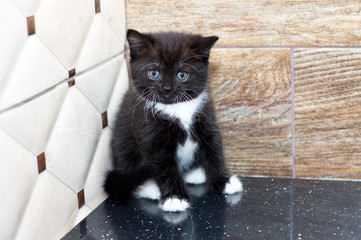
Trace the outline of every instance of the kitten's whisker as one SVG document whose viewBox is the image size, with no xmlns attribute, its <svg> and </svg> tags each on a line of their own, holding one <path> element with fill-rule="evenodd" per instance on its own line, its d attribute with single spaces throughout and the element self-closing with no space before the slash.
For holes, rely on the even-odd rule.
<svg viewBox="0 0 361 240">
<path fill-rule="evenodd" d="M 175 103 L 182 102 L 183 101 L 182 96 L 182 92 L 177 92 L 175 98 Z"/>
<path fill-rule="evenodd" d="M 187 101 L 187 99 L 185 98 L 183 93 L 181 91 L 180 96 L 180 101 L 183 102 Z"/>
<path fill-rule="evenodd" d="M 178 101 L 182 102 L 185 101 L 184 96 L 182 92 L 179 93 L 179 98 L 180 100 Z M 178 95 L 177 94 L 177 96 L 178 96 Z"/>
<path fill-rule="evenodd" d="M 192 99 L 192 97 L 188 94 L 185 92 L 181 93 L 183 94 L 185 101 L 191 101 Z"/>
<path fill-rule="evenodd" d="M 133 107 L 133 111 L 132 118 L 133 120 L 134 118 L 135 111 L 138 106 L 141 102 L 145 100 L 144 94 L 145 94 L 150 90 L 146 89 L 137 97 L 137 99 Z"/>
<path fill-rule="evenodd" d="M 149 108 L 151 108 L 151 112 L 154 119 L 155 119 L 154 106 L 153 108 L 154 104 L 155 100 L 156 102 L 156 93 L 154 90 L 152 96 L 152 101 L 153 103 L 151 107 Z"/>
<path fill-rule="evenodd" d="M 143 113 L 146 121 L 147 126 L 148 125 L 148 121 L 147 114 L 149 106 L 149 102 L 147 99 L 146 102 L 144 105 Z"/>
</svg>

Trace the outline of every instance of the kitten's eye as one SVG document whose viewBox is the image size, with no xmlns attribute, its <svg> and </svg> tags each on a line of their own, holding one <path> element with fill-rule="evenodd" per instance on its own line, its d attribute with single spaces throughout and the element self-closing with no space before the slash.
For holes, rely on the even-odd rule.
<svg viewBox="0 0 361 240">
<path fill-rule="evenodd" d="M 152 78 L 150 79 L 155 80 L 159 78 L 160 76 L 160 75 L 159 71 L 151 70 L 149 70 L 148 73 L 149 78 Z"/>
<path fill-rule="evenodd" d="M 180 81 L 184 81 L 188 79 L 189 78 L 189 74 L 185 72 L 179 72 L 177 75 L 177 79 L 182 80 Z"/>
</svg>

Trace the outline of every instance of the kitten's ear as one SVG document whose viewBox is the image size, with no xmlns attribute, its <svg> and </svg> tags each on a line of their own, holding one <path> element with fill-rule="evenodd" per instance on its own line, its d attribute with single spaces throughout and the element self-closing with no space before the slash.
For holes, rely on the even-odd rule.
<svg viewBox="0 0 361 240">
<path fill-rule="evenodd" d="M 199 37 L 193 41 L 190 48 L 197 54 L 201 55 L 204 59 L 208 59 L 209 58 L 210 50 L 218 39 L 220 39 L 216 36 L 211 36 L 209 37 Z"/>
<path fill-rule="evenodd" d="M 130 50 L 130 54 L 131 58 L 135 58 L 140 55 L 146 50 L 148 49 L 149 45 L 150 45 L 155 41 L 148 35 L 139 33 L 138 31 L 131 29 L 130 28 L 127 32 L 127 39 L 129 44 Z"/>
</svg>

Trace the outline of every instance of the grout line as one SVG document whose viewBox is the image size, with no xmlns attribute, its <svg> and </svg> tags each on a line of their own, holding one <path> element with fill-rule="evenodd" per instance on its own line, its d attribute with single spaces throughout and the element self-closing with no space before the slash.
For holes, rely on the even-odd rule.
<svg viewBox="0 0 361 240">
<path fill-rule="evenodd" d="M 291 113 L 291 117 L 292 127 L 291 125 L 292 131 L 292 178 L 295 178 L 296 176 L 296 166 L 295 157 L 296 153 L 295 132 L 295 93 L 294 74 L 294 49 L 295 48 L 291 47 L 290 51 L 291 57 L 290 55 L 291 65 L 291 109 L 292 107 Z"/>
<path fill-rule="evenodd" d="M 290 49 L 290 47 L 284 46 L 215 46 L 211 49 L 276 49 L 274 48 L 279 49 Z"/>
<path fill-rule="evenodd" d="M 125 21 L 125 28 L 126 34 L 127 35 L 128 24 L 127 17 L 127 0 L 124 0 L 124 7 Z M 126 36 L 125 37 L 125 45 L 127 41 L 127 36 Z"/>
<path fill-rule="evenodd" d="M 321 178 L 313 177 L 300 177 L 296 178 L 279 176 L 274 176 L 256 175 L 238 175 L 239 177 L 244 178 L 251 178 L 268 179 L 279 179 L 294 180 L 298 180 L 296 181 L 303 180 L 308 180 L 327 181 L 333 181 L 350 182 L 360 182 L 361 184 L 361 179 L 355 179 L 331 177 L 319 177 Z"/>
<path fill-rule="evenodd" d="M 293 240 L 295 225 L 294 221 L 295 219 L 294 215 L 295 215 L 294 205 L 295 197 L 295 179 L 291 179 L 290 183 L 291 187 L 290 192 L 290 239 Z"/>
<path fill-rule="evenodd" d="M 61 85 L 70 81 L 85 74 L 94 70 L 104 65 L 125 53 L 125 49 L 117 54 L 99 63 L 84 70 L 69 78 L 63 80 L 53 86 L 48 88 L 41 92 L 36 94 L 29 98 L 22 101 L 2 110 L 0 110 L 0 114 L 2 114 L 13 109 L 21 106 L 33 100 L 46 94 L 55 89 Z"/>
<path fill-rule="evenodd" d="M 75 65 L 74 69 L 75 68 L 76 70 L 76 66 L 77 66 L 81 55 L 82 55 L 85 44 L 89 36 L 90 32 L 92 29 L 97 14 L 96 14 L 94 10 L 94 14 L 91 22 L 83 39 L 82 40 L 80 48 L 78 50 L 78 54 L 76 58 Z M 95 4 L 94 7 L 95 9 Z"/>
<path fill-rule="evenodd" d="M 308 49 L 343 49 L 345 50 L 349 49 L 350 50 L 361 49 L 361 46 L 317 46 L 215 46 L 211 49 L 291 49 L 298 48 L 303 49 L 301 48 Z"/>
</svg>

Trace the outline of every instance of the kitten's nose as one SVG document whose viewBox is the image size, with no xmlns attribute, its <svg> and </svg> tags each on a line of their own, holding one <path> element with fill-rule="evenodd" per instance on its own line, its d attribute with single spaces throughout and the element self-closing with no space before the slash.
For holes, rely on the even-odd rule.
<svg viewBox="0 0 361 240">
<path fill-rule="evenodd" d="M 172 88 L 168 86 L 164 86 L 163 88 L 163 92 L 166 94 L 169 94 L 171 92 Z"/>
</svg>

